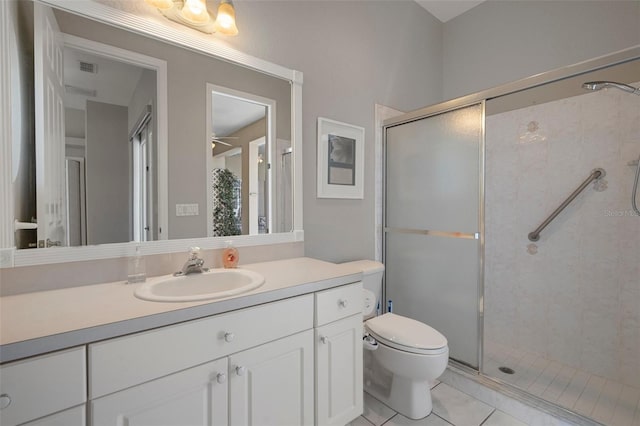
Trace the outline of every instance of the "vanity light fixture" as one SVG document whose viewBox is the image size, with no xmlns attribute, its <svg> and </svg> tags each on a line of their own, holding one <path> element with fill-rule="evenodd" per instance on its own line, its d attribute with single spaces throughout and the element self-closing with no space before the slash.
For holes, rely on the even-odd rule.
<svg viewBox="0 0 640 426">
<path fill-rule="evenodd" d="M 231 0 L 222 0 L 218 8 L 218 12 L 215 20 L 212 18 L 207 9 L 206 0 L 143 0 L 152 6 L 157 8 L 160 13 L 167 18 L 173 21 L 205 33 L 210 34 L 216 32 L 226 35 L 237 35 L 238 31 L 235 20 L 235 9 Z"/>
</svg>

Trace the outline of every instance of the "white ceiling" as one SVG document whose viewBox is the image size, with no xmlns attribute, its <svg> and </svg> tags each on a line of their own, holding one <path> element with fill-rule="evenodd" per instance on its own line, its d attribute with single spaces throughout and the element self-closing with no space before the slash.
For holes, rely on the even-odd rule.
<svg viewBox="0 0 640 426">
<path fill-rule="evenodd" d="M 212 128 L 213 134 L 218 137 L 225 137 L 250 124 L 266 116 L 266 107 L 246 100 L 213 92 L 212 97 Z"/>
<path fill-rule="evenodd" d="M 414 0 L 420 5 L 442 22 L 446 22 L 480 4 L 486 0 Z"/>
<path fill-rule="evenodd" d="M 132 94 L 140 79 L 143 69 L 139 67 L 110 59 L 105 57 L 69 48 L 64 48 L 64 84 L 78 89 L 96 92 L 96 96 L 89 96 L 78 94 L 72 94 L 68 89 L 65 98 L 65 107 L 85 110 L 87 99 L 100 102 L 124 106 L 129 106 Z M 98 73 L 88 73 L 79 70 L 80 61 L 96 64 Z"/>
</svg>

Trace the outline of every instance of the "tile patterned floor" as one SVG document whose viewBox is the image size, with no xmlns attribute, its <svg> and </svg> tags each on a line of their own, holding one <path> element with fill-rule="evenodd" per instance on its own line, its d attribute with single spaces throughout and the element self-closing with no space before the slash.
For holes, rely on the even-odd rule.
<svg viewBox="0 0 640 426">
<path fill-rule="evenodd" d="M 640 426 L 640 389 L 623 384 L 573 368 L 548 359 L 507 347 L 494 345 L 485 348 L 485 360 L 484 373 L 489 376 L 501 379 L 548 401 L 569 409 L 575 412 L 609 426 Z M 506 374 L 497 369 L 501 366 L 506 366 L 514 370 L 514 374 Z"/>
<path fill-rule="evenodd" d="M 526 424 L 478 400 L 443 383 L 437 383 L 432 389 L 433 412 L 428 416 L 419 420 L 411 420 L 401 415 L 366 393 L 364 395 L 364 414 L 351 423 L 350 426 L 462 426 L 526 426 Z"/>
</svg>

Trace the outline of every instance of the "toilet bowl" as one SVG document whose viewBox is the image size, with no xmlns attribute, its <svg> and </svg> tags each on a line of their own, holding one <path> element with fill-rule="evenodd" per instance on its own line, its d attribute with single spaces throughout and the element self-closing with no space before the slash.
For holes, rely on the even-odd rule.
<svg viewBox="0 0 640 426">
<path fill-rule="evenodd" d="M 366 334 L 364 357 L 364 390 L 404 416 L 413 419 L 421 419 L 432 412 L 431 385 L 445 370 L 448 362 L 449 351 L 447 339 L 435 329 L 421 322 L 392 313 L 386 313 L 369 319 L 365 315 L 364 330 Z M 349 263 L 363 272 L 363 287 L 380 300 L 384 267 L 381 263 L 367 260 Z"/>
<path fill-rule="evenodd" d="M 421 419 L 432 412 L 431 383 L 445 371 L 448 361 L 449 351 L 446 338 L 434 329 L 423 323 L 392 313 L 387 313 L 365 322 L 365 329 L 378 343 L 377 349 L 372 351 L 374 375 L 382 369 L 391 374 L 391 380 L 385 392 L 384 386 L 364 386 L 366 390 L 398 412 L 411 419 Z"/>
</svg>

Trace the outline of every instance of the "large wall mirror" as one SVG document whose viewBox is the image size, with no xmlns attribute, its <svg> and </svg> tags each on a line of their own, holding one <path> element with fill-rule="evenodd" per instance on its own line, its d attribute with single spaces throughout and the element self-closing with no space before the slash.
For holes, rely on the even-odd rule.
<svg viewBox="0 0 640 426">
<path fill-rule="evenodd" d="M 127 254 L 139 243 L 147 254 L 181 250 L 194 242 L 203 247 L 219 247 L 229 236 L 244 244 L 301 240 L 300 170 L 294 167 L 299 156 L 301 74 L 220 46 L 189 29 L 178 29 L 117 9 L 95 2 L 58 0 L 8 1 L 3 13 L 10 27 L 11 131 L 11 160 L 12 208 L 3 214 L 13 223 L 14 265 L 113 257 Z"/>
</svg>

